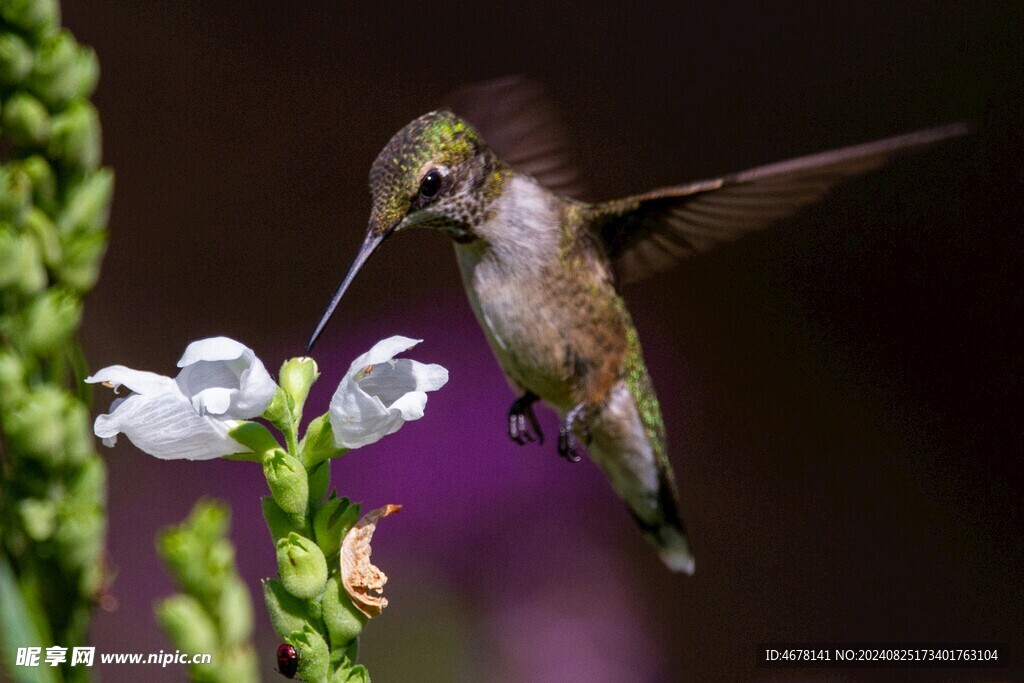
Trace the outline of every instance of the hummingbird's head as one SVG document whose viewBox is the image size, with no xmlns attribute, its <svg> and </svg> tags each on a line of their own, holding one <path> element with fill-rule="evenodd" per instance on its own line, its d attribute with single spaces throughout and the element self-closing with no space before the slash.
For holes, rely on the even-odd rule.
<svg viewBox="0 0 1024 683">
<path fill-rule="evenodd" d="M 465 120 L 446 110 L 440 110 L 418 117 L 392 137 L 373 163 L 370 175 L 372 208 L 365 240 L 306 347 L 311 349 L 345 291 L 366 260 L 386 238 L 399 231 L 415 227 L 434 228 L 445 232 L 459 242 L 469 242 L 476 238 L 473 228 L 483 220 L 489 202 L 499 194 L 505 171 L 478 134 Z"/>
<path fill-rule="evenodd" d="M 465 120 L 446 110 L 439 110 L 419 117 L 394 135 L 375 160 L 370 173 L 370 187 L 373 201 L 368 232 L 382 239 L 395 232 L 414 227 L 424 227 L 442 230 L 458 241 L 473 240 L 473 225 L 481 220 L 491 189 L 498 177 L 493 157 L 476 131 Z"/>
</svg>

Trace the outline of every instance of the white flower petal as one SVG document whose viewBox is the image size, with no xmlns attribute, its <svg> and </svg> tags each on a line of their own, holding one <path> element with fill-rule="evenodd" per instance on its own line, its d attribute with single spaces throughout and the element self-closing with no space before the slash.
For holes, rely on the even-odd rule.
<svg viewBox="0 0 1024 683">
<path fill-rule="evenodd" d="M 253 351 L 240 343 L 225 337 L 196 341 L 188 347 L 179 364 L 185 363 L 175 380 L 183 393 L 192 399 L 193 404 L 200 413 L 218 415 L 233 419 L 249 419 L 259 416 L 264 412 L 276 393 L 277 386 Z M 232 358 L 217 358 L 217 356 L 235 356 Z"/>
<path fill-rule="evenodd" d="M 413 373 L 413 361 L 406 359 L 386 361 L 378 364 L 366 366 L 355 374 L 353 378 L 361 390 L 371 396 L 375 396 L 386 406 L 393 403 L 404 394 L 416 390 L 416 379 Z"/>
<path fill-rule="evenodd" d="M 146 371 L 135 370 L 121 365 L 113 365 L 101 369 L 83 380 L 88 383 L 108 383 L 114 386 L 115 390 L 122 385 L 127 387 L 132 391 L 139 394 L 145 394 L 166 391 L 173 382 L 169 377 Z"/>
<path fill-rule="evenodd" d="M 423 416 L 427 398 L 426 392 L 438 389 L 448 381 L 448 371 L 440 365 L 428 365 L 409 359 L 393 359 L 395 355 L 411 348 L 422 341 L 400 336 L 394 336 L 377 343 L 372 349 L 355 360 L 333 396 L 330 405 L 330 419 L 336 442 L 340 447 L 355 448 L 372 443 L 398 430 L 407 421 L 419 419 Z"/>
<path fill-rule="evenodd" d="M 401 425 L 401 416 L 390 412 L 379 399 L 362 391 L 350 377 L 346 377 L 342 381 L 330 402 L 329 417 L 336 442 L 340 447 L 355 448 L 375 442 L 383 436 L 395 432 Z"/>
<path fill-rule="evenodd" d="M 209 459 L 235 453 L 248 452 L 247 448 L 227 436 L 229 426 L 223 421 L 198 415 L 187 398 L 175 389 L 148 395 L 136 394 L 128 397 L 109 414 L 97 416 L 94 428 L 96 435 L 104 439 L 104 443 L 122 433 L 138 448 L 149 454 L 162 459 Z"/>
<path fill-rule="evenodd" d="M 226 361 L 240 358 L 244 352 L 250 349 L 240 342 L 228 337 L 221 336 L 194 341 L 187 347 L 177 365 L 180 369 L 201 361 Z"/>
<path fill-rule="evenodd" d="M 269 405 L 277 391 L 278 387 L 259 359 L 253 353 L 249 367 L 242 372 L 239 381 L 239 392 L 226 416 L 235 419 L 250 419 L 262 415 Z"/>
<path fill-rule="evenodd" d="M 390 411 L 399 413 L 404 421 L 410 421 L 417 420 L 423 417 L 424 413 L 424 409 L 427 402 L 427 394 L 423 392 L 415 391 L 405 394 L 389 406 Z"/>
<path fill-rule="evenodd" d="M 231 361 L 201 361 L 185 366 L 174 379 L 183 394 L 191 398 L 210 388 L 225 388 L 235 390 L 239 389 L 239 382 L 238 375 L 231 366 Z"/>
<path fill-rule="evenodd" d="M 211 415 L 217 417 L 223 416 L 230 408 L 233 398 L 238 394 L 237 390 L 220 387 L 213 387 L 203 390 L 189 398 L 193 408 L 199 415 Z"/>
<path fill-rule="evenodd" d="M 416 382 L 415 387 L 417 391 L 434 391 L 439 389 L 447 383 L 449 378 L 448 370 L 442 366 L 437 364 L 425 364 L 410 360 L 412 366 L 410 371 Z"/>
<path fill-rule="evenodd" d="M 354 375 L 367 366 L 374 365 L 390 360 L 396 355 L 413 347 L 423 341 L 400 336 L 392 336 L 377 343 L 371 349 L 354 360 L 350 366 L 348 374 Z"/>
</svg>

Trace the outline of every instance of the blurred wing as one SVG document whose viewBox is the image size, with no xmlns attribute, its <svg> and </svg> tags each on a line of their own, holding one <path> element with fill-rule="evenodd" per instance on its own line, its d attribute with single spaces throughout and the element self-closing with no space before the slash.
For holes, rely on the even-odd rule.
<svg viewBox="0 0 1024 683">
<path fill-rule="evenodd" d="M 735 240 L 747 232 L 763 229 L 816 201 L 841 180 L 876 169 L 896 156 L 971 131 L 967 123 L 955 123 L 882 140 L 806 156 L 704 181 L 661 189 L 595 206 L 595 225 L 603 240 L 620 284 L 627 284 L 668 268 L 680 260 Z"/>
<path fill-rule="evenodd" d="M 450 95 L 447 103 L 453 112 L 466 119 L 481 135 L 488 145 L 503 162 L 517 171 L 531 176 L 545 187 L 559 194 L 579 199 L 584 190 L 575 166 L 570 160 L 566 134 L 555 109 L 542 86 L 522 76 L 510 76 L 468 86 Z"/>
</svg>

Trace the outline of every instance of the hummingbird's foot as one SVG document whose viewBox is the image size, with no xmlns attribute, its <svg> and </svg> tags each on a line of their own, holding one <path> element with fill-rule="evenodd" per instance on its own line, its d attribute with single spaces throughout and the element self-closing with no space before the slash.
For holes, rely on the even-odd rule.
<svg viewBox="0 0 1024 683">
<path fill-rule="evenodd" d="M 559 429 L 558 450 L 560 456 L 570 462 L 579 462 L 581 458 L 579 441 L 576 436 L 576 428 L 580 429 L 585 443 L 590 444 L 591 437 L 587 416 L 587 406 L 582 403 L 571 410 L 561 424 Z"/>
<path fill-rule="evenodd" d="M 528 392 L 513 402 L 508 414 L 509 424 L 509 435 L 517 443 L 521 445 L 536 441 L 540 444 L 544 444 L 544 437 L 533 410 L 533 405 L 538 399 L 538 395 Z"/>
</svg>

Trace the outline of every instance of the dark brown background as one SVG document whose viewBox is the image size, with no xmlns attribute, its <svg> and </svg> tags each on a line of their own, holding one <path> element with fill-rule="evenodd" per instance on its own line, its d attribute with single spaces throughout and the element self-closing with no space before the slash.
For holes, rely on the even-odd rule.
<svg viewBox="0 0 1024 683">
<path fill-rule="evenodd" d="M 440 235 L 412 234 L 388 244 L 357 280 L 317 352 L 326 372 L 317 400 L 321 406 L 351 359 L 379 338 L 399 332 L 427 339 L 413 356 L 449 367 L 453 382 L 431 399 L 425 420 L 335 466 L 335 485 L 369 505 L 406 501 L 407 509 L 378 541 L 393 604 L 363 637 L 363 656 L 378 680 L 852 680 L 890 678 L 889 671 L 771 671 L 753 668 L 755 643 L 768 640 L 1020 642 L 1022 627 L 1021 457 L 1022 289 L 1021 284 L 1020 3 L 861 3 L 846 8 L 812 4 L 779 10 L 743 4 L 544 3 L 543 9 L 514 4 L 383 3 L 107 2 L 65 1 L 65 24 L 99 52 L 104 73 L 96 99 L 104 125 L 105 159 L 118 173 L 111 242 L 102 280 L 88 302 L 85 342 L 94 367 L 116 363 L 169 373 L 187 341 L 226 333 L 254 346 L 271 370 L 301 347 L 363 235 L 368 209 L 366 170 L 389 135 L 462 83 L 519 71 L 546 81 L 564 111 L 586 179 L 597 196 L 610 197 L 964 118 L 982 119 L 982 132 L 849 184 L 781 229 L 749 239 L 627 291 L 663 403 L 698 561 L 695 578 L 669 576 L 641 540 L 591 464 L 568 467 L 549 449 L 518 449 L 502 433 L 509 393 L 465 302 L 450 247 Z M 111 552 L 120 610 L 97 617 L 94 642 L 104 652 L 156 651 L 168 646 L 151 618 L 151 600 L 172 590 L 153 556 L 153 532 L 184 516 L 196 497 L 208 493 L 233 500 L 240 565 L 249 583 L 274 572 L 272 551 L 258 514 L 259 473 L 236 463 L 163 463 L 122 444 L 108 453 L 111 472 Z M 182 670 L 107 667 L 104 681 L 181 680 Z M 269 680 L 276 643 L 258 603 L 260 656 Z M 1022 666 L 1018 647 L 1013 669 L 969 673 L 970 678 L 1015 678 Z M 915 671 L 911 680 L 951 680 L 954 673 Z"/>
</svg>

